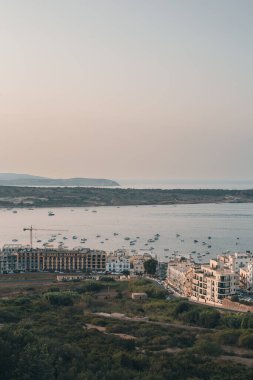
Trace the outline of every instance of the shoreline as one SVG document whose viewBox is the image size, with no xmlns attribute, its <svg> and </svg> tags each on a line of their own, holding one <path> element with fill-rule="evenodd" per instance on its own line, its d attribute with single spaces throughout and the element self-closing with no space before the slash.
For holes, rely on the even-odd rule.
<svg viewBox="0 0 253 380">
<path fill-rule="evenodd" d="M 197 204 L 216 204 L 227 203 L 231 204 L 246 203 L 253 203 L 253 190 L 232 190 L 210 189 L 137 189 L 107 188 L 85 187 L 87 188 L 73 187 L 24 187 L 0 186 L 0 208 L 40 208 L 63 207 L 97 207 L 112 206 L 116 207 L 127 206 L 147 206 Z"/>
</svg>

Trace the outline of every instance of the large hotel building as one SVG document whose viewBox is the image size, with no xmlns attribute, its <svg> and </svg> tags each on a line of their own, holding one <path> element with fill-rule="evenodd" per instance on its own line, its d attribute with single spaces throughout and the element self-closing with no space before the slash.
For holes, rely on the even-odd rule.
<svg viewBox="0 0 253 380">
<path fill-rule="evenodd" d="M 71 272 L 79 271 L 92 272 L 104 272 L 106 269 L 106 253 L 105 251 L 86 249 L 74 250 L 52 249 L 47 248 L 43 249 L 38 248 L 34 249 L 27 247 L 16 245 L 5 245 L 0 255 L 0 273 L 7 273 L 17 271 L 48 271 Z"/>
</svg>

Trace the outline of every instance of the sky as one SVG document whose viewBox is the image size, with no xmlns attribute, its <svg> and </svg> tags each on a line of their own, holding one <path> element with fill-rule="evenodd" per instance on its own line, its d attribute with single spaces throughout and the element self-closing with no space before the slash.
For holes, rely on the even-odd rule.
<svg viewBox="0 0 253 380">
<path fill-rule="evenodd" d="M 165 178 L 252 179 L 253 142 L 253 43 L 253 2 L 249 0 L 44 0 L 0 0 L 0 172 L 13 172 L 55 177 L 98 177 L 115 179 L 126 178 Z"/>
</svg>

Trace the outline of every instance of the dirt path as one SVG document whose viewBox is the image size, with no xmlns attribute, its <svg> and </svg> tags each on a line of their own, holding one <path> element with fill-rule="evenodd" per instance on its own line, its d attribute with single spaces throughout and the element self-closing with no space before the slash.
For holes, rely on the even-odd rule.
<svg viewBox="0 0 253 380">
<path fill-rule="evenodd" d="M 162 326 L 163 327 L 170 327 L 188 330 L 203 331 L 207 332 L 209 331 L 213 331 L 214 329 L 207 328 L 194 326 L 180 324 L 172 323 L 161 322 L 151 321 L 145 318 L 132 317 L 128 317 L 122 314 L 114 313 L 111 314 L 99 312 L 97 313 L 91 313 L 92 315 L 97 316 L 114 319 L 125 321 L 134 322 L 140 322 L 145 323 Z"/>
</svg>

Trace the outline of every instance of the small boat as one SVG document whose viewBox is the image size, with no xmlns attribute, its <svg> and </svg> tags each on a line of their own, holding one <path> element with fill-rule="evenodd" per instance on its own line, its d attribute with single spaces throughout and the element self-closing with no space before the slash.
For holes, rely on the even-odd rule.
<svg viewBox="0 0 253 380">
<path fill-rule="evenodd" d="M 78 237 L 74 235 L 73 237 L 72 235 L 72 239 L 76 240 L 77 238 Z"/>
<path fill-rule="evenodd" d="M 17 242 L 19 240 L 17 239 L 12 239 L 13 242 Z"/>
<path fill-rule="evenodd" d="M 18 212 L 15 210 L 11 211 L 16 214 Z"/>
<path fill-rule="evenodd" d="M 48 216 L 54 216 L 55 214 L 51 211 L 49 211 L 48 214 Z"/>
<path fill-rule="evenodd" d="M 127 241 L 131 239 L 129 237 L 125 237 L 126 242 Z"/>
<path fill-rule="evenodd" d="M 210 236 L 208 236 L 209 241 L 211 239 L 213 238 Z"/>
<path fill-rule="evenodd" d="M 197 241 L 195 238 L 194 243 L 198 243 L 198 239 Z"/>
<path fill-rule="evenodd" d="M 102 236 L 100 235 L 96 235 L 96 238 L 100 238 Z"/>
</svg>

